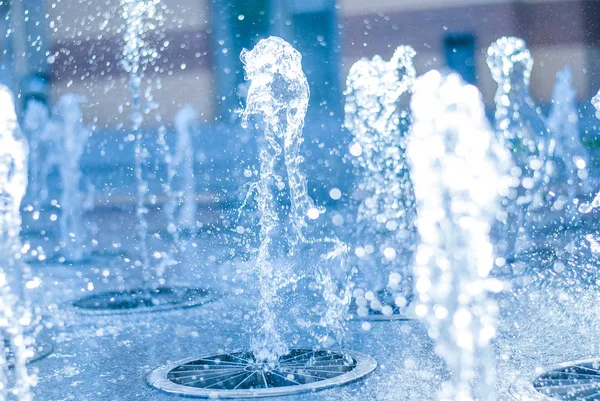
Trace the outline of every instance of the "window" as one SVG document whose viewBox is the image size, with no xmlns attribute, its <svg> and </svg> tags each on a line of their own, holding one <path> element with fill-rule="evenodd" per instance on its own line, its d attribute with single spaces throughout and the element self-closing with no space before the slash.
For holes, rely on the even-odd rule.
<svg viewBox="0 0 600 401">
<path fill-rule="evenodd" d="M 472 84 L 476 84 L 475 51 L 475 35 L 468 33 L 455 33 L 447 35 L 444 39 L 444 51 L 447 65 L 461 75 L 465 81 Z"/>
<path fill-rule="evenodd" d="M 292 17 L 294 37 L 293 44 L 302 55 L 303 69 L 307 77 L 311 92 L 310 100 L 312 112 L 318 111 L 323 116 L 331 112 L 337 113 L 339 104 L 339 96 L 337 64 L 334 30 L 335 25 L 333 13 L 326 9 L 326 10 L 297 13 Z"/>
<path fill-rule="evenodd" d="M 269 36 L 268 0 L 235 0 L 231 8 L 231 25 L 233 32 L 233 45 L 230 50 L 237 59 L 234 65 L 235 71 L 236 88 L 244 84 L 244 76 L 243 65 L 239 60 L 239 55 L 243 48 L 252 49 L 257 42 L 261 39 Z M 240 97 L 246 98 L 245 95 Z"/>
</svg>

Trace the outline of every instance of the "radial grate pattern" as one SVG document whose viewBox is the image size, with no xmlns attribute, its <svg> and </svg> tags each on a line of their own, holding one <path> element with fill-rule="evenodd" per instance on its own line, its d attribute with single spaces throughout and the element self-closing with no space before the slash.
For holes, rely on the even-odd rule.
<svg viewBox="0 0 600 401">
<path fill-rule="evenodd" d="M 145 289 L 146 288 L 121 291 L 105 292 L 88 296 L 73 302 L 74 306 L 82 311 L 90 313 L 129 313 L 159 311 L 197 306 L 203 304 L 213 301 L 216 298 L 214 293 L 205 289 L 177 287 L 157 287 L 159 288 Z"/>
<path fill-rule="evenodd" d="M 545 396 L 549 399 L 575 401 L 576 400 L 596 400 L 600 401 L 600 360 L 589 360 L 560 365 L 550 369 L 534 380 L 533 385 L 536 391 Z"/>
<path fill-rule="evenodd" d="M 334 352 L 325 350 L 315 351 L 303 349 L 296 349 L 280 359 L 276 367 L 268 367 L 256 361 L 251 352 L 241 352 L 198 358 L 191 358 L 167 367 L 157 369 L 149 377 L 150 385 L 170 393 L 207 398 L 248 398 L 294 394 L 341 385 L 358 379 L 372 372 L 377 365 L 374 359 L 365 355 L 348 351 Z"/>
<path fill-rule="evenodd" d="M 37 339 L 33 347 L 33 356 L 26 363 L 32 363 L 40 360 L 52 353 L 53 347 L 51 343 L 47 342 Z M 4 349 L 8 366 L 12 367 L 14 366 L 15 356 L 10 343 L 10 339 L 4 338 L 3 345 L 4 343 Z"/>
</svg>

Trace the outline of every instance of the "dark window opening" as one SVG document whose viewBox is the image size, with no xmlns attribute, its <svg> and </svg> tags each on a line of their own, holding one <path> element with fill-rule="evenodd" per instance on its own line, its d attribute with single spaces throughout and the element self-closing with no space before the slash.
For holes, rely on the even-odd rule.
<svg viewBox="0 0 600 401">
<path fill-rule="evenodd" d="M 444 51 L 447 65 L 461 75 L 465 81 L 471 84 L 476 84 L 475 46 L 475 35 L 468 33 L 455 33 L 447 35 L 444 39 Z"/>
<path fill-rule="evenodd" d="M 244 48 L 251 50 L 259 40 L 269 36 L 270 31 L 268 11 L 269 7 L 268 0 L 236 0 L 231 7 L 231 13 L 230 17 L 233 33 L 233 47 L 227 51 L 232 51 L 236 57 L 235 70 L 236 87 L 240 88 L 240 86 L 245 85 L 243 65 L 239 60 L 238 56 Z M 240 96 L 244 98 L 245 91 L 241 91 Z"/>
<path fill-rule="evenodd" d="M 298 13 L 293 16 L 293 30 L 294 36 L 293 45 L 302 53 L 302 63 L 311 91 L 310 103 L 313 111 L 318 109 L 320 113 L 336 112 L 337 108 L 339 87 L 336 66 L 337 61 L 335 57 L 334 49 L 333 14 L 328 10 L 321 11 Z"/>
</svg>

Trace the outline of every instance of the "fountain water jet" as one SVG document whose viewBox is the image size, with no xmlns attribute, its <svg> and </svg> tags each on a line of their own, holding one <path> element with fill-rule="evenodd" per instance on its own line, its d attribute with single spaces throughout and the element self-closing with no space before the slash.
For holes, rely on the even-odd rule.
<svg viewBox="0 0 600 401">
<path fill-rule="evenodd" d="M 275 174 L 275 165 L 282 151 L 288 179 L 290 206 L 288 216 L 293 231 L 288 237 L 288 255 L 297 257 L 301 245 L 312 247 L 326 243 L 333 245 L 333 249 L 327 250 L 323 260 L 345 260 L 346 246 L 335 238 L 315 239 L 306 237 L 307 220 L 317 220 L 321 212 L 308 194 L 306 177 L 301 166 L 304 159 L 300 153 L 300 146 L 303 141 L 302 131 L 309 98 L 309 87 L 301 66 L 301 55 L 286 42 L 276 36 L 259 41 L 252 51 L 243 50 L 241 57 L 248 78 L 251 82 L 248 92 L 246 107 L 243 116 L 243 125 L 247 127 L 249 115 L 256 114 L 262 116 L 264 123 L 264 137 L 268 146 L 259 153 L 260 180 L 253 184 L 260 216 L 259 247 L 256 262 L 260 285 L 259 315 L 262 320 L 258 333 L 253 340 L 253 351 L 256 359 L 273 363 L 289 351 L 276 329 L 278 317 L 275 312 L 278 288 L 301 279 L 297 272 L 288 271 L 274 266 L 271 251 L 274 247 L 276 230 L 281 229 L 280 216 L 282 209 L 276 202 L 276 196 L 272 189 L 273 183 L 279 191 L 285 187 L 282 177 Z M 338 337 L 343 330 L 344 310 L 347 306 L 349 290 L 343 276 L 345 272 L 343 266 L 336 272 L 342 281 L 332 279 L 330 271 L 318 262 L 315 271 L 306 274 L 313 274 L 322 290 L 327 306 L 324 319 L 319 323 L 325 327 L 331 327 Z M 278 143 L 283 138 L 283 147 Z"/>
<path fill-rule="evenodd" d="M 276 198 L 271 189 L 274 180 L 278 189 L 285 185 L 281 176 L 275 175 L 275 164 L 282 151 L 276 136 L 281 136 L 279 119 L 287 117 L 277 115 L 281 108 L 288 107 L 303 119 L 308 105 L 308 84 L 305 79 L 297 82 L 295 86 L 275 82 L 272 74 L 258 75 L 260 66 L 253 65 L 253 53 L 246 51 L 241 54 L 241 59 L 245 66 L 247 76 L 252 82 L 248 92 L 243 119 L 243 126 L 248 127 L 248 119 L 251 113 L 264 113 L 266 126 L 264 137 L 267 145 L 260 150 L 259 156 L 260 172 L 259 181 L 254 184 L 257 193 L 256 200 L 258 205 L 260 233 L 259 238 L 260 244 L 255 262 L 258 270 L 260 293 L 260 299 L 258 307 L 261 324 L 253 340 L 252 348 L 255 358 L 260 361 L 267 361 L 274 366 L 279 357 L 288 354 L 289 350 L 277 329 L 277 316 L 275 311 L 279 281 L 288 279 L 275 270 L 271 259 L 270 250 L 279 218 L 277 214 Z M 261 54 L 263 67 L 279 68 L 278 77 L 281 82 L 289 74 L 296 80 L 303 75 L 300 66 L 300 54 L 280 39 L 262 43 L 262 47 L 269 43 L 274 49 L 268 54 Z M 285 94 L 286 85 L 291 92 Z M 296 102 L 288 106 L 288 102 Z M 287 61 L 285 67 L 282 61 Z M 279 89 L 280 93 L 274 91 Z"/>
<path fill-rule="evenodd" d="M 559 196 L 566 196 L 566 207 L 568 212 L 577 211 L 574 207 L 578 193 L 589 194 L 591 189 L 589 184 L 587 168 L 590 164 L 589 155 L 581 140 L 578 124 L 579 118 L 576 101 L 576 93 L 572 86 L 572 76 L 570 68 L 566 67 L 558 73 L 552 99 L 552 107 L 547 122 L 552 135 L 550 148 L 553 153 L 564 165 L 567 180 L 566 184 L 567 188 L 562 185 L 562 190 L 558 192 L 558 202 L 565 203 Z"/>
<path fill-rule="evenodd" d="M 175 215 L 177 204 L 177 199 L 176 194 L 173 190 L 173 182 L 176 172 L 171 151 L 166 139 L 166 127 L 161 123 L 158 130 L 157 144 L 162 154 L 164 162 L 166 166 L 166 179 L 162 179 L 162 186 L 166 199 L 163 209 L 166 219 L 166 224 L 167 232 L 170 238 L 170 245 L 168 251 L 160 253 L 159 261 L 154 269 L 156 279 L 163 280 L 166 273 L 179 263 L 181 244 L 180 231 L 177 226 Z M 157 112 L 157 122 L 161 122 L 162 118 Z M 151 99 L 152 95 L 148 92 L 147 99 Z"/>
<path fill-rule="evenodd" d="M 181 178 L 183 187 L 182 194 L 183 199 L 181 208 L 179 212 L 178 221 L 179 227 L 193 234 L 196 229 L 196 221 L 197 209 L 194 170 L 194 150 L 192 140 L 192 127 L 194 123 L 198 118 L 198 114 L 192 106 L 186 105 L 179 110 L 175 117 L 175 126 L 177 133 L 177 144 L 173 159 L 173 164 L 181 173 Z"/>
<path fill-rule="evenodd" d="M 407 150 L 418 209 L 417 226 L 421 241 L 417 248 L 414 265 L 415 288 L 418 295 L 418 304 L 414 311 L 427 323 L 429 336 L 436 342 L 435 351 L 445 359 L 451 373 L 451 380 L 444 384 L 438 396 L 438 400 L 495 400 L 493 352 L 489 343 L 495 334 L 496 303 L 486 297 L 488 292 L 501 290 L 502 283 L 487 278 L 494 264 L 494 254 L 490 236 L 490 230 L 500 211 L 500 196 L 506 196 L 509 189 L 511 164 L 510 155 L 497 140 L 487 121 L 480 94 L 474 86 L 465 84 L 457 73 L 445 74 L 434 70 L 417 79 L 411 103 L 413 124 Z"/>
<path fill-rule="evenodd" d="M 84 211 L 84 195 L 80 192 L 81 179 L 80 160 L 92 132 L 82 124 L 82 114 L 80 105 L 84 101 L 83 97 L 73 94 L 67 94 L 61 98 L 55 108 L 55 116 L 46 127 L 49 136 L 60 138 L 61 151 L 62 157 L 59 164 L 59 169 L 62 186 L 62 192 L 60 200 L 61 212 L 59 221 L 60 227 L 60 236 L 61 254 L 64 259 L 70 262 L 81 262 L 89 257 L 90 253 L 86 243 L 87 235 L 83 219 Z"/>
<path fill-rule="evenodd" d="M 138 288 L 129 288 L 89 295 L 72 303 L 83 313 L 92 314 L 101 314 L 138 313 L 168 310 L 202 305 L 215 299 L 215 293 L 205 289 L 182 287 L 168 287 L 163 285 L 164 281 L 163 275 L 168 268 L 177 264 L 174 256 L 179 250 L 179 235 L 174 219 L 174 195 L 170 185 L 174 175 L 171 157 L 165 135 L 166 131 L 160 114 L 156 113 L 156 121 L 159 125 L 157 144 L 164 157 L 167 167 L 167 178 L 163 183 L 163 190 L 169 199 L 165 208 L 167 220 L 167 230 L 171 237 L 169 252 L 153 252 L 154 259 L 159 259 L 158 266 L 151 266 L 147 239 L 148 233 L 147 210 L 145 203 L 148 190 L 148 183 L 145 178 L 149 150 L 144 144 L 142 126 L 144 115 L 156 110 L 158 106 L 153 97 L 151 83 L 142 92 L 142 84 L 146 75 L 146 71 L 158 57 L 158 51 L 150 46 L 149 42 L 156 30 L 164 21 L 160 0 L 121 0 L 121 15 L 127 21 L 124 36 L 123 67 L 129 73 L 130 83 L 133 131 L 125 140 L 135 141 L 135 177 L 137 182 L 136 199 L 136 228 L 138 259 L 133 262 L 132 268 L 140 274 Z M 155 84 L 160 87 L 160 80 Z"/>
<path fill-rule="evenodd" d="M 148 151 L 143 144 L 143 134 L 141 128 L 143 121 L 142 98 L 142 83 L 146 68 L 153 63 L 157 56 L 157 51 L 149 47 L 146 42 L 147 35 L 155 30 L 161 17 L 158 8 L 159 0 L 121 0 L 121 10 L 123 18 L 127 21 L 124 36 L 123 58 L 122 63 L 130 77 L 130 83 L 132 114 L 132 134 L 135 141 L 135 174 L 137 182 L 136 205 L 136 215 L 137 219 L 136 232 L 138 241 L 137 245 L 140 259 L 137 264 L 142 270 L 142 278 L 145 284 L 151 281 L 149 272 L 150 266 L 150 261 L 147 244 L 148 224 L 146 219 L 147 209 L 144 202 L 148 191 L 148 184 L 144 178 L 144 168 Z"/>
<path fill-rule="evenodd" d="M 29 174 L 30 178 L 28 191 L 35 195 L 35 202 L 39 202 L 48 198 L 48 177 L 52 168 L 59 165 L 60 161 L 56 138 L 49 137 L 46 127 L 50 119 L 50 110 L 46 104 L 32 98 L 27 104 L 23 119 L 23 129 L 29 139 L 30 147 L 30 165 Z"/>
<path fill-rule="evenodd" d="M 26 345 L 32 341 L 24 335 L 23 327 L 32 323 L 32 316 L 24 301 L 23 280 L 26 267 L 21 258 L 21 243 L 20 239 L 21 221 L 20 207 L 27 188 L 27 168 L 28 146 L 18 127 L 12 95 L 7 87 L 0 84 L 0 256 L 0 330 L 8 347 L 0 347 L 0 401 L 8 400 L 10 391 L 19 401 L 28 401 L 33 398 L 30 389 L 36 379 L 29 373 L 26 366 L 27 360 L 33 356 L 33 350 Z M 9 384 L 7 349 L 14 355 L 12 360 L 14 385 Z"/>
<path fill-rule="evenodd" d="M 543 117 L 538 110 L 529 94 L 529 86 L 533 60 L 523 39 L 512 37 L 502 37 L 490 45 L 487 52 L 487 63 L 494 79 L 499 85 L 494 99 L 496 104 L 495 121 L 498 138 L 511 153 L 515 167 L 511 174 L 520 182 L 516 193 L 510 193 L 508 198 L 504 200 L 507 217 L 503 243 L 499 244 L 503 249 L 500 253 L 507 258 L 512 258 L 520 248 L 530 245 L 531 221 L 536 211 L 542 210 L 545 205 L 546 192 L 543 185 L 549 181 L 547 165 L 548 157 L 549 132 Z"/>
<path fill-rule="evenodd" d="M 596 194 L 596 195 L 592 201 L 588 203 L 581 203 L 578 209 L 580 213 L 586 214 L 599 207 L 600 207 L 600 192 Z M 600 118 L 600 91 L 592 98 L 591 102 L 597 111 L 596 114 L 597 117 Z M 594 244 L 598 245 L 597 244 L 594 239 Z"/>
<path fill-rule="evenodd" d="M 509 391 L 516 399 L 545 401 L 558 400 L 592 400 L 599 399 L 600 393 L 599 389 L 600 377 L 600 359 L 596 357 L 591 359 L 578 360 L 572 356 L 575 354 L 570 350 L 563 358 L 570 361 L 544 366 L 544 364 L 555 363 L 555 358 L 548 358 L 544 351 L 543 361 L 531 368 L 535 375 L 527 375 L 522 378 L 517 378 Z M 560 293 L 561 302 L 565 298 L 571 297 L 574 304 L 567 304 L 569 311 L 573 310 L 577 317 L 586 315 L 587 310 L 591 310 L 593 314 L 590 321 L 593 325 L 589 327 L 577 321 L 570 320 L 570 316 L 564 313 L 560 314 L 549 313 L 552 330 L 561 323 L 561 319 L 567 319 L 569 329 L 576 327 L 579 333 L 596 331 L 595 323 L 599 321 L 596 313 L 597 295 L 593 278 L 589 284 L 586 278 L 586 271 L 596 271 L 596 262 L 584 265 L 577 261 L 571 268 L 574 274 L 579 279 L 570 278 L 566 283 L 569 288 L 565 289 L 564 284 L 548 289 L 555 289 L 555 293 L 551 294 L 544 302 L 549 302 L 552 308 L 556 307 L 556 298 L 552 297 Z M 600 251 L 600 247 L 595 234 L 583 234 L 589 244 L 589 251 L 595 256 L 592 260 L 596 260 L 597 255 Z M 600 193 L 589 203 L 581 203 L 578 209 L 582 213 L 588 213 L 600 206 Z M 546 285 L 554 284 L 566 279 L 559 274 L 550 275 Z M 600 110 L 600 93 L 591 100 L 596 109 Z M 585 355 L 597 354 L 597 349 L 585 347 Z M 562 336 L 558 336 L 560 347 L 565 346 Z M 535 313 L 544 316 L 538 309 L 540 305 L 534 302 L 536 308 Z M 582 276 L 585 283 L 582 288 L 579 281 Z M 592 302 L 586 303 L 587 296 L 592 297 Z M 548 347 L 548 341 L 544 341 L 544 350 Z M 539 322 L 534 322 L 534 326 L 537 330 Z M 527 288 L 525 293 L 531 293 L 531 289 Z M 540 287 L 532 287 L 534 292 Z M 580 337 L 576 336 L 577 340 L 581 342 Z M 596 116 L 600 118 L 600 114 L 596 112 Z M 590 341 L 582 341 L 587 345 Z M 577 309 L 582 304 L 582 310 Z M 520 331 L 525 327 L 520 326 Z M 579 246 L 584 249 L 588 248 Z"/>
<path fill-rule="evenodd" d="M 398 315 L 411 298 L 412 284 L 408 267 L 412 258 L 416 239 L 414 223 L 416 211 L 413 189 L 405 157 L 406 137 L 410 124 L 410 113 L 399 104 L 412 90 L 416 74 L 412 59 L 416 53 L 411 46 L 399 46 L 389 62 L 376 55 L 372 60 L 363 59 L 356 62 L 351 68 L 347 78 L 345 113 L 345 126 L 353 135 L 354 139 L 349 151 L 356 175 L 361 178 L 356 188 L 367 196 L 360 202 L 356 219 L 357 225 L 355 236 L 356 248 L 355 253 L 365 254 L 357 260 L 360 280 L 354 279 L 360 288 L 354 290 L 357 305 L 368 303 L 364 296 L 366 290 L 377 294 L 370 302 L 370 309 L 365 306 L 357 307 L 358 316 L 368 317 L 370 311 L 381 313 L 386 316 Z M 370 255 L 363 250 L 369 246 L 375 247 L 375 253 Z"/>
<path fill-rule="evenodd" d="M 309 90 L 307 81 L 301 67 L 301 54 L 281 38 L 271 37 L 260 41 L 251 51 L 245 50 L 240 54 L 250 85 L 242 124 L 247 127 L 250 115 L 256 114 L 263 118 L 265 142 L 259 154 L 260 180 L 251 184 L 244 205 L 254 192 L 260 218 L 259 247 L 253 262 L 257 272 L 260 291 L 256 316 L 260 321 L 251 341 L 251 351 L 186 359 L 156 370 L 147 377 L 150 384 L 167 392 L 192 396 L 207 397 L 244 398 L 293 394 L 330 387 L 356 380 L 372 372 L 377 367 L 374 359 L 356 352 L 290 348 L 280 331 L 285 317 L 296 318 L 295 324 L 309 331 L 318 341 L 318 348 L 332 344 L 332 339 L 340 341 L 345 329 L 346 312 L 350 299 L 348 279 L 344 263 L 346 246 L 334 238 L 313 239 L 308 233 L 307 219 L 317 220 L 321 212 L 307 193 L 307 179 L 301 167 L 303 160 L 300 151 L 304 118 L 308 106 Z M 232 370 L 222 379 L 213 379 L 221 374 L 215 360 L 230 364 Z M 282 154 L 288 179 L 286 184 L 281 176 L 276 174 L 276 166 Z M 180 375 L 182 371 L 188 371 L 193 366 L 201 366 L 194 381 Z M 278 198 L 288 184 L 290 207 L 279 204 Z M 313 307 L 310 303 L 319 297 L 325 308 Z M 319 316 L 320 320 L 316 325 L 309 321 L 311 316 Z M 287 230 L 281 220 L 288 220 L 291 227 L 291 234 Z M 293 288 L 290 297 L 282 292 L 284 288 Z M 320 255 L 313 261 L 313 254 Z M 320 328 L 324 333 L 315 333 Z"/>
</svg>

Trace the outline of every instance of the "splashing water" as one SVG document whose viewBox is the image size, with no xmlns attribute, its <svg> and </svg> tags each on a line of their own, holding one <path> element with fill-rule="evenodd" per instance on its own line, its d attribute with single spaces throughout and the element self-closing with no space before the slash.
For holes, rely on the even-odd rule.
<svg viewBox="0 0 600 401">
<path fill-rule="evenodd" d="M 21 228 L 20 204 L 27 187 L 27 169 L 28 147 L 25 139 L 20 132 L 16 118 L 12 96 L 8 88 L 0 84 L 0 103 L 2 110 L 0 124 L 0 132 L 2 143 L 0 147 L 0 182 L 1 186 L 0 191 L 2 212 L 1 216 L 2 228 L 0 232 L 0 245 L 3 255 L 12 257 L 20 252 L 21 246 L 19 235 Z"/>
<path fill-rule="evenodd" d="M 26 363 L 32 352 L 25 346 L 28 341 L 23 333 L 23 326 L 32 322 L 31 312 L 24 306 L 22 281 L 24 268 L 21 258 L 21 244 L 19 235 L 21 227 L 20 205 L 27 189 L 27 168 L 28 146 L 18 127 L 12 95 L 7 87 L 0 85 L 0 254 L 0 332 L 2 337 L 10 342 L 10 348 L 15 354 L 14 367 L 11 371 L 14 378 L 14 387 L 10 387 L 8 366 L 4 347 L 0 347 L 0 401 L 9 400 L 9 393 L 16 395 L 17 400 L 28 401 L 33 398 L 30 389 L 35 380 L 34 376 L 28 373 Z"/>
<path fill-rule="evenodd" d="M 301 279 L 299 274 L 278 264 L 274 265 L 271 250 L 277 245 L 276 232 L 281 229 L 280 214 L 285 209 L 277 204 L 273 186 L 280 191 L 286 187 L 282 177 L 276 174 L 275 167 L 282 151 L 287 173 L 290 202 L 288 217 L 293 233 L 288 239 L 290 247 L 287 251 L 289 257 L 298 253 L 300 244 L 332 243 L 334 249 L 324 255 L 308 274 L 313 274 L 327 304 L 327 310 L 322 314 L 320 325 L 334 331 L 338 338 L 343 329 L 344 311 L 349 301 L 348 290 L 343 281 L 332 277 L 332 272 L 327 269 L 332 260 L 340 260 L 339 273 L 344 271 L 346 247 L 336 239 L 330 238 L 319 240 L 308 239 L 306 235 L 307 219 L 317 220 L 321 212 L 307 193 L 307 179 L 301 168 L 303 158 L 300 154 L 300 146 L 303 141 L 302 130 L 309 99 L 309 87 L 301 66 L 301 54 L 279 37 L 271 37 L 261 40 L 251 51 L 244 49 L 240 56 L 250 83 L 242 123 L 247 128 L 250 115 L 259 114 L 264 122 L 264 136 L 266 143 L 259 153 L 259 180 L 251 185 L 251 192 L 255 191 L 260 219 L 259 246 L 255 263 L 258 271 L 260 298 L 257 314 L 262 321 L 252 341 L 252 348 L 256 359 L 272 364 L 289 350 L 277 329 L 278 316 L 275 309 L 282 301 L 278 295 L 279 289 Z M 321 340 L 326 341 L 328 336 L 324 335 Z M 283 148 L 279 143 L 283 138 Z"/>
<path fill-rule="evenodd" d="M 592 202 L 580 204 L 579 208 L 579 212 L 586 214 L 599 207 L 600 207 L 600 192 L 598 192 Z M 591 103 L 597 109 L 596 116 L 600 119 L 600 90 L 597 95 L 593 97 Z"/>
<path fill-rule="evenodd" d="M 274 179 L 277 183 L 277 187 L 281 188 L 282 178 L 275 175 L 275 164 L 282 151 L 277 139 L 285 134 L 281 130 L 286 128 L 287 115 L 281 115 L 290 109 L 302 114 L 307 111 L 309 92 L 307 83 L 301 68 L 301 55 L 288 44 L 279 38 L 269 38 L 260 41 L 252 51 L 243 51 L 241 57 L 248 79 L 252 81 L 248 92 L 246 108 L 243 115 L 243 126 L 247 127 L 250 114 L 262 113 L 265 123 L 264 137 L 268 146 L 262 149 L 259 154 L 260 176 L 256 189 L 257 193 L 256 199 L 260 216 L 260 243 L 256 263 L 259 270 L 260 294 L 259 315 L 263 321 L 252 346 L 256 359 L 272 363 L 288 352 L 287 346 L 276 329 L 277 316 L 274 310 L 277 294 L 274 267 L 270 259 L 270 249 L 273 232 L 278 226 L 277 210 L 271 186 Z"/>
<path fill-rule="evenodd" d="M 257 360 L 263 360 L 273 363 L 281 356 L 288 352 L 288 348 L 276 328 L 277 315 L 274 311 L 277 294 L 274 266 L 271 261 L 270 250 L 273 235 L 279 220 L 273 192 L 271 188 L 274 179 L 278 188 L 282 187 L 282 178 L 275 175 L 275 163 L 283 150 L 277 140 L 285 134 L 282 130 L 286 127 L 288 109 L 297 113 L 305 113 L 307 109 L 309 93 L 308 85 L 301 69 L 301 55 L 282 39 L 272 37 L 260 41 L 252 51 L 243 51 L 241 57 L 248 78 L 251 82 L 243 116 L 243 126 L 247 127 L 250 114 L 262 114 L 265 122 L 264 136 L 267 146 L 259 151 L 260 178 L 256 186 L 256 199 L 260 216 L 259 247 L 256 262 L 259 271 L 260 299 L 258 307 L 262 323 L 252 345 L 253 351 Z M 289 129 L 295 129 L 292 124 Z"/>
<path fill-rule="evenodd" d="M 127 21 L 124 36 L 124 43 L 122 64 L 130 76 L 130 89 L 132 97 L 132 132 L 135 142 L 135 174 L 137 182 L 137 190 L 136 215 L 138 222 L 136 228 L 136 232 L 138 240 L 138 248 L 143 269 L 143 277 L 145 281 L 149 280 L 147 269 L 150 265 L 147 242 L 148 224 L 146 219 L 147 209 L 144 202 L 148 191 L 148 184 L 144 178 L 144 168 L 148 151 L 143 144 L 143 135 L 141 129 L 143 121 L 142 98 L 142 82 L 146 67 L 152 64 L 158 56 L 157 50 L 147 45 L 146 37 L 156 29 L 162 18 L 158 7 L 160 0 L 121 0 L 121 9 L 122 17 Z"/>
<path fill-rule="evenodd" d="M 176 170 L 180 171 L 183 184 L 183 199 L 178 218 L 178 223 L 180 227 L 192 233 L 196 230 L 196 221 L 197 209 L 194 172 L 194 153 L 192 141 L 192 126 L 198 118 L 198 114 L 192 106 L 186 105 L 179 110 L 175 117 L 175 125 L 177 133 L 177 144 L 173 159 L 173 164 Z"/>
<path fill-rule="evenodd" d="M 30 165 L 30 177 L 29 191 L 36 196 L 36 202 L 47 199 L 48 194 L 47 179 L 52 166 L 58 164 L 59 160 L 48 160 L 49 158 L 58 159 L 58 152 L 49 152 L 46 148 L 47 144 L 46 131 L 46 125 L 50 118 L 50 114 L 48 106 L 42 102 L 33 99 L 27 102 L 23 119 L 23 129 L 29 139 L 30 147 L 30 153 L 29 157 Z"/>
<path fill-rule="evenodd" d="M 275 158 L 281 154 L 282 148 L 277 142 L 277 138 L 284 138 L 283 151 L 288 174 L 291 208 L 289 215 L 294 231 L 291 241 L 296 244 L 303 239 L 307 216 L 313 219 L 317 218 L 319 210 L 315 206 L 313 200 L 307 195 L 307 180 L 300 166 L 303 161 L 300 151 L 300 146 L 303 142 L 302 131 L 305 115 L 308 107 L 309 91 L 308 83 L 301 67 L 301 55 L 281 38 L 271 37 L 265 40 L 261 40 L 251 52 L 244 49 L 241 56 L 249 80 L 253 82 L 248 92 L 246 109 L 243 114 L 243 126 L 247 126 L 248 117 L 252 114 L 262 114 L 266 123 L 265 138 L 274 153 Z M 278 187 L 282 186 L 281 177 L 276 177 Z M 274 176 L 272 167 L 267 169 L 269 176 Z M 284 52 L 278 55 L 278 51 Z"/>
<path fill-rule="evenodd" d="M 31 193 L 36 195 L 36 201 L 45 201 L 48 197 L 48 178 L 53 169 L 59 167 L 61 161 L 60 140 L 47 129 L 47 125 L 50 120 L 50 111 L 48 105 L 33 99 L 27 102 L 23 123 L 23 127 L 30 141 L 31 151 L 30 156 L 31 172 L 30 170 L 31 184 L 29 189 Z"/>
<path fill-rule="evenodd" d="M 495 317 L 497 305 L 486 297 L 487 291 L 500 291 L 502 284 L 487 278 L 494 264 L 494 255 L 489 233 L 500 207 L 499 196 L 506 196 L 510 179 L 510 155 L 497 141 L 487 122 L 480 94 L 475 87 L 464 83 L 458 74 L 442 74 L 437 71 L 432 71 L 417 79 L 411 103 L 413 124 L 407 150 L 418 207 L 417 227 L 421 240 L 416 252 L 414 272 L 418 302 L 416 312 L 429 327 L 429 335 L 435 340 L 437 353 L 445 359 L 451 372 L 451 381 L 443 386 L 438 399 L 466 401 L 476 399 L 471 383 L 477 382 L 479 400 L 495 400 L 493 381 L 494 372 L 492 351 L 489 343 L 495 334 Z"/>
<path fill-rule="evenodd" d="M 415 81 L 416 73 L 412 60 L 415 54 L 411 46 L 399 46 L 389 62 L 376 55 L 372 60 L 363 59 L 358 61 L 351 67 L 347 80 L 345 111 L 345 125 L 355 138 L 349 149 L 356 176 L 360 177 L 357 188 L 367 196 L 359 205 L 356 230 L 357 246 L 355 253 L 365 256 L 359 262 L 359 270 L 366 277 L 368 290 L 379 291 L 387 285 L 394 290 L 400 288 L 400 295 L 407 299 L 412 286 L 407 269 L 413 254 L 416 240 L 414 222 L 416 215 L 416 209 L 412 184 L 405 158 L 406 136 L 410 123 L 409 110 L 401 109 L 399 104 L 404 95 L 410 92 Z M 363 250 L 373 245 L 378 256 L 377 260 Z M 364 308 L 359 308 L 359 314 L 369 312 Z M 382 267 L 386 267 L 386 273 L 379 271 Z"/>
<path fill-rule="evenodd" d="M 596 109 L 599 114 L 600 112 L 600 90 L 592 99 L 591 103 Z"/>
<path fill-rule="evenodd" d="M 182 249 L 181 244 L 180 230 L 177 225 L 175 214 L 177 207 L 177 195 L 173 188 L 173 182 L 176 172 L 172 153 L 166 139 L 166 128 L 162 122 L 162 117 L 158 110 L 158 105 L 154 100 L 150 86 L 146 91 L 145 98 L 149 105 L 149 110 L 155 110 L 155 118 L 159 125 L 156 143 L 164 161 L 166 173 L 166 179 L 162 179 L 161 186 L 166 197 L 166 202 L 163 209 L 166 219 L 166 223 L 167 231 L 170 237 L 170 243 L 168 252 L 162 252 L 159 263 L 155 266 L 154 271 L 156 277 L 162 278 L 168 269 L 179 264 L 178 260 L 180 256 L 178 252 Z M 157 162 L 155 175 L 161 167 Z"/>
<path fill-rule="evenodd" d="M 487 52 L 487 63 L 494 79 L 499 85 L 495 96 L 496 110 L 495 115 L 496 129 L 500 140 L 511 153 L 516 168 L 511 171 L 516 180 L 520 180 L 517 194 L 510 194 L 510 198 L 505 200 L 507 213 L 506 232 L 506 244 L 502 244 L 507 255 L 513 255 L 517 249 L 517 245 L 529 244 L 527 226 L 534 211 L 544 206 L 546 196 L 543 184 L 549 181 L 549 173 L 547 167 L 549 134 L 543 117 L 535 106 L 529 94 L 529 86 L 531 71 L 533 67 L 533 59 L 523 40 L 515 37 L 502 37 L 490 45 Z"/>
<path fill-rule="evenodd" d="M 553 154 L 564 164 L 567 181 L 567 188 L 562 187 L 562 193 L 567 192 L 566 206 L 571 211 L 580 189 L 585 195 L 590 191 L 588 178 L 589 155 L 581 140 L 578 125 L 579 118 L 576 102 L 576 93 L 572 86 L 572 76 L 570 68 L 566 67 L 558 73 L 552 99 L 552 107 L 548 120 L 548 127 L 552 135 L 550 147 Z"/>
<path fill-rule="evenodd" d="M 63 256 L 70 261 L 82 261 L 90 255 L 86 245 L 87 234 L 84 225 L 83 217 L 84 211 L 84 196 L 79 190 L 82 176 L 80 168 L 80 161 L 91 134 L 90 130 L 82 124 L 81 103 L 85 100 L 81 96 L 73 94 L 67 94 L 60 99 L 54 110 L 55 116 L 47 126 L 48 136 L 59 138 L 59 142 L 62 156 L 59 165 L 59 169 L 62 185 L 62 191 L 60 203 L 61 209 L 60 222 L 60 240 Z"/>
</svg>

